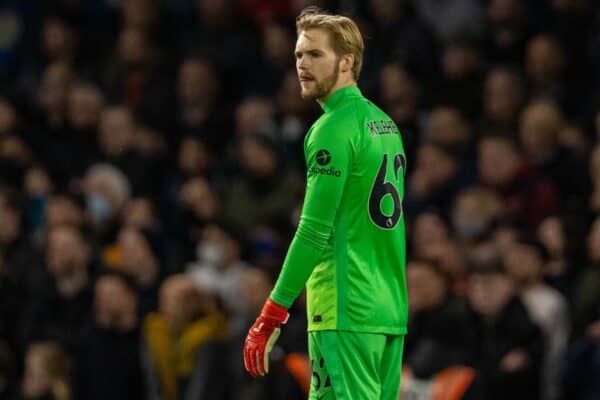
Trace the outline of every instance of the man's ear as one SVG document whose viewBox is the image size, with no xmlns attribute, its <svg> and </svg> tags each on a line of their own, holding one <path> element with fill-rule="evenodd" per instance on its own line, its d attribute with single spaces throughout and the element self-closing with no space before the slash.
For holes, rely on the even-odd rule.
<svg viewBox="0 0 600 400">
<path fill-rule="evenodd" d="M 341 58 L 341 72 L 347 72 L 351 70 L 353 66 L 355 61 L 355 57 L 353 54 L 349 53 L 344 55 Z"/>
</svg>

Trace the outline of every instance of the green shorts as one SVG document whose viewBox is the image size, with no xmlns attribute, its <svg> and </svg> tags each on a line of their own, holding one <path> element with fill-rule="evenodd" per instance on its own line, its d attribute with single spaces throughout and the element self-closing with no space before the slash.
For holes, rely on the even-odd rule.
<svg viewBox="0 0 600 400">
<path fill-rule="evenodd" d="M 350 332 L 346 331 L 316 331 L 308 333 L 309 354 L 313 372 L 312 376 L 309 400 L 397 400 L 399 395 L 404 337 L 403 335 L 392 335 Z"/>
</svg>

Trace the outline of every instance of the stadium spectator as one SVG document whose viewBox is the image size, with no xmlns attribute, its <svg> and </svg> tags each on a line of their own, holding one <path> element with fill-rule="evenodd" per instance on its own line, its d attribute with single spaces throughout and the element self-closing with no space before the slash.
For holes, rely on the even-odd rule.
<svg viewBox="0 0 600 400">
<path fill-rule="evenodd" d="M 444 217 L 448 216 L 450 206 L 446 200 L 453 197 L 463 188 L 475 182 L 471 172 L 466 169 L 462 169 L 457 155 L 442 146 L 429 143 L 418 147 L 412 174 L 409 178 L 407 185 L 408 189 L 405 201 L 406 212 L 410 215 L 415 215 L 428 208 L 436 208 Z"/>
<path fill-rule="evenodd" d="M 410 1 L 398 0 L 386 1 L 382 0 L 371 0 L 366 3 L 365 18 L 370 23 L 366 26 L 371 38 L 370 56 L 364 60 L 364 78 L 361 76 L 361 82 L 365 82 L 366 90 L 371 85 L 371 81 L 376 80 L 377 70 L 383 64 L 399 60 L 409 70 L 421 79 L 429 79 L 435 75 L 437 67 L 436 53 L 434 47 L 434 33 L 427 23 L 420 18 Z"/>
<path fill-rule="evenodd" d="M 525 96 L 521 82 L 521 78 L 516 71 L 506 68 L 498 67 L 492 69 L 487 73 L 484 86 L 483 103 L 483 116 L 480 127 L 482 135 L 499 135 L 514 136 L 517 131 L 516 120 Z"/>
<path fill-rule="evenodd" d="M 7 367 L 10 362 L 9 358 L 12 358 L 12 349 L 16 349 L 18 338 L 18 325 L 20 321 L 21 315 L 22 302 L 24 297 L 19 291 L 17 286 L 11 280 L 6 269 L 4 255 L 0 250 L 0 336 L 2 339 L 0 342 L 0 381 L 4 381 L 0 385 L 5 387 L 0 389 L 0 399 L 4 399 L 5 393 L 9 391 L 12 382 L 10 378 L 14 375 L 16 370 Z"/>
<path fill-rule="evenodd" d="M 185 270 L 192 275 L 200 290 L 209 293 L 219 299 L 222 303 L 226 314 L 229 318 L 228 322 L 229 334 L 233 336 L 239 336 L 247 330 L 244 300 L 239 294 L 242 286 L 242 281 L 246 270 L 249 266 L 242 258 L 245 242 L 243 235 L 236 227 L 230 224 L 216 222 L 208 225 L 203 229 L 201 239 L 197 244 L 197 261 L 188 265 Z"/>
<path fill-rule="evenodd" d="M 285 71 L 294 66 L 293 50 L 294 46 L 294 40 L 293 31 L 288 27 L 276 22 L 268 22 L 260 27 L 261 43 L 261 55 L 260 62 L 252 67 L 252 73 L 253 79 L 247 83 L 245 90 L 250 93 L 272 96 L 280 85 L 280 79 L 283 78 Z M 279 79 L 273 79 L 276 75 Z"/>
<path fill-rule="evenodd" d="M 108 164 L 94 164 L 87 172 L 84 178 L 83 187 L 86 205 L 86 216 L 90 221 L 93 230 L 100 243 L 104 245 L 113 241 L 116 236 L 116 232 L 118 228 L 120 214 L 131 195 L 130 185 L 127 178 L 122 171 L 115 167 Z"/>
<path fill-rule="evenodd" d="M 447 367 L 458 365 L 469 365 L 471 361 L 471 347 L 474 337 L 469 325 L 468 308 L 465 299 L 451 295 L 449 276 L 440 266 L 434 263 L 425 261 L 415 261 L 408 264 L 407 269 L 407 282 L 409 289 L 410 319 L 403 359 L 405 365 L 409 366 L 413 375 L 420 378 L 430 378 L 435 374 Z"/>
<path fill-rule="evenodd" d="M 549 256 L 549 259 L 544 267 L 544 276 L 546 281 L 561 292 L 565 296 L 570 297 L 573 293 L 574 280 L 579 273 L 583 265 L 585 257 L 585 247 L 584 242 L 585 230 L 579 218 L 574 216 L 550 216 L 542 221 L 538 227 L 537 238 L 544 247 Z"/>
<path fill-rule="evenodd" d="M 0 341 L 0 399 L 5 400 L 11 400 L 15 398 L 15 392 L 17 388 L 17 368 L 14 355 L 9 346 L 5 341 Z"/>
<path fill-rule="evenodd" d="M 41 51 L 44 58 L 50 61 L 62 61 L 72 63 L 76 60 L 76 53 L 79 43 L 78 32 L 75 25 L 74 15 L 70 16 L 66 13 L 58 13 L 54 15 L 49 15 L 43 20 L 41 35 Z"/>
<path fill-rule="evenodd" d="M 281 82 L 275 94 L 275 104 L 276 112 L 274 118 L 275 124 L 269 128 L 273 130 L 272 134 L 281 142 L 282 152 L 282 156 L 286 159 L 289 166 L 297 170 L 302 168 L 304 161 L 303 146 L 304 134 L 310 126 L 309 122 L 317 106 L 314 104 L 304 99 L 300 95 L 300 88 L 295 69 L 288 69 L 285 72 Z"/>
<path fill-rule="evenodd" d="M 258 62 L 259 56 L 259 35 L 258 30 L 254 23 L 243 15 L 233 0 L 201 0 L 193 2 L 196 7 L 194 20 L 189 24 L 183 24 L 178 31 L 180 36 L 178 40 L 184 54 L 193 52 L 201 54 L 215 61 L 219 69 L 229 78 L 224 84 L 224 92 L 229 94 L 229 97 L 237 97 L 241 94 L 238 89 L 244 87 L 248 77 L 247 65 Z"/>
<path fill-rule="evenodd" d="M 31 166 L 33 156 L 31 150 L 21 137 L 11 135 L 0 138 L 0 184 L 16 189 L 24 184 L 24 179 L 27 168 Z"/>
<path fill-rule="evenodd" d="M 463 116 L 459 110 L 455 108 L 442 106 L 434 108 L 431 113 L 424 128 L 424 139 L 449 151 L 454 155 L 460 157 L 468 157 L 472 153 L 473 129 L 470 125 L 469 121 Z"/>
<path fill-rule="evenodd" d="M 473 365 L 482 375 L 487 389 L 486 399 L 537 399 L 540 395 L 540 365 L 542 353 L 541 332 L 531 320 L 524 305 L 515 294 L 513 284 L 499 262 L 494 262 L 476 266 L 470 277 L 468 297 L 472 310 L 470 327 L 476 338 L 473 343 Z M 536 385 L 528 384 L 535 381 Z"/>
<path fill-rule="evenodd" d="M 209 294 L 199 291 L 191 278 L 183 275 L 175 275 L 166 279 L 160 290 L 160 303 L 159 312 L 148 314 L 143 323 L 143 348 L 144 368 L 146 375 L 148 398 L 164 399 L 168 400 L 204 398 L 223 398 L 227 392 L 229 384 L 224 345 L 222 341 L 225 334 L 225 323 L 223 317 L 218 313 L 215 299 Z"/>
<path fill-rule="evenodd" d="M 478 146 L 478 171 L 481 183 L 485 186 L 493 190 L 501 196 L 507 215 L 513 222 L 518 223 L 520 228 L 530 233 L 534 230 L 544 217 L 549 216 L 557 210 L 558 204 L 558 190 L 552 181 L 533 172 L 518 149 L 514 140 L 505 136 L 490 136 L 480 139 Z"/>
<path fill-rule="evenodd" d="M 537 241 L 522 241 L 512 245 L 504 255 L 504 268 L 517 284 L 517 292 L 532 319 L 542 331 L 544 338 L 544 352 L 542 362 L 541 399 L 557 399 L 561 396 L 559 383 L 561 364 L 565 356 L 570 332 L 570 326 L 568 304 L 564 296 L 544 282 L 544 263 L 548 256 L 544 247 Z"/>
<path fill-rule="evenodd" d="M 67 97 L 67 104 L 66 115 L 67 127 L 64 133 L 65 136 L 61 142 L 56 143 L 57 148 L 53 149 L 62 151 L 63 155 L 68 158 L 68 169 L 70 173 L 67 177 L 69 179 L 81 177 L 85 171 L 98 156 L 99 151 L 97 141 L 97 130 L 100 117 L 100 113 L 104 104 L 104 97 L 102 91 L 97 87 L 93 85 L 85 83 L 75 83 L 70 87 Z"/>
<path fill-rule="evenodd" d="M 574 329 L 575 337 L 580 337 L 590 323 L 596 317 L 597 309 L 597 304 L 600 303 L 600 295 L 597 289 L 600 282 L 600 218 L 596 217 L 591 225 L 586 239 L 587 257 L 587 265 L 581 273 L 575 287 L 573 294 L 573 307 Z"/>
<path fill-rule="evenodd" d="M 450 240 L 450 233 L 447 224 L 439 215 L 434 212 L 424 212 L 416 216 L 412 226 L 411 245 L 411 255 L 417 259 L 430 259 L 434 256 L 435 252 L 434 248 L 443 244 Z"/>
<path fill-rule="evenodd" d="M 528 4 L 517 0 L 491 0 L 488 5 L 487 12 L 487 20 L 485 46 L 487 59 L 494 63 L 514 64 L 513 65 L 522 63 L 523 58 L 527 41 L 532 34 L 534 22 L 531 17 L 532 10 Z"/>
<path fill-rule="evenodd" d="M 70 382 L 70 376 L 71 362 L 60 346 L 52 342 L 37 342 L 30 345 L 28 348 L 25 360 L 25 370 L 20 392 L 16 399 L 21 400 L 33 400 L 37 399 L 58 400 L 68 400 L 72 398 L 72 392 Z"/>
<path fill-rule="evenodd" d="M 133 282 L 118 274 L 108 274 L 101 277 L 96 281 L 94 293 L 94 317 L 84 334 L 84 351 L 79 352 L 73 372 L 76 398 L 88 400 L 101 399 L 123 399 L 144 400 L 141 356 L 139 348 L 140 338 L 140 320 L 137 313 L 137 291 Z"/>
<path fill-rule="evenodd" d="M 70 174 L 66 155 L 61 146 L 65 141 L 66 117 L 68 93 L 76 75 L 71 65 L 65 62 L 53 62 L 46 67 L 42 73 L 40 82 L 35 94 L 36 102 L 32 107 L 33 121 L 31 132 L 26 132 L 28 141 L 38 157 L 48 169 L 53 179 L 64 184 Z"/>
<path fill-rule="evenodd" d="M 484 25 L 484 11 L 482 6 L 479 2 L 472 0 L 445 0 L 441 3 L 433 0 L 425 0 L 414 3 L 416 9 L 423 21 L 427 23 L 435 33 L 438 40 L 442 42 L 448 42 L 456 38 L 461 35 L 468 35 L 476 38 L 481 35 Z"/>
<path fill-rule="evenodd" d="M 44 211 L 44 225 L 48 230 L 61 225 L 71 225 L 79 228 L 83 228 L 85 224 L 85 220 L 84 216 L 85 212 L 85 206 L 83 198 L 80 196 L 73 195 L 67 192 L 68 193 L 55 193 L 48 198 Z"/>
<path fill-rule="evenodd" d="M 161 224 L 156 209 L 156 207 L 151 198 L 145 197 L 136 197 L 138 198 L 133 198 L 128 202 L 123 211 L 122 222 L 124 227 L 130 227 L 140 229 L 146 229 L 160 231 L 161 229 Z"/>
<path fill-rule="evenodd" d="M 54 189 L 54 185 L 49 176 L 47 171 L 41 166 L 37 165 L 33 165 L 25 171 L 24 180 L 24 191 L 26 196 L 25 215 L 28 228 L 33 231 L 37 231 L 43 223 L 44 209 L 47 198 Z"/>
<path fill-rule="evenodd" d="M 140 150 L 137 143 L 143 140 L 150 142 L 154 139 L 141 138 L 140 128 L 130 110 L 123 106 L 105 108 L 101 115 L 98 136 L 100 154 L 98 158 L 100 162 L 111 164 L 121 170 L 128 177 L 133 195 L 143 195 L 157 191 L 154 186 L 161 183 L 159 170 L 160 164 L 155 158 L 155 148 L 148 152 L 152 155 L 148 156 L 144 150 Z M 147 143 L 146 146 L 155 146 Z"/>
<path fill-rule="evenodd" d="M 220 79 L 214 64 L 209 58 L 192 57 L 184 60 L 179 68 L 176 88 L 178 104 L 177 113 L 178 133 L 182 135 L 189 135 L 201 139 L 219 153 L 223 151 L 230 139 L 228 133 L 232 128 L 226 114 L 228 110 L 227 105 L 222 102 Z"/>
<path fill-rule="evenodd" d="M 9 134 L 14 133 L 18 125 L 18 116 L 17 111 L 13 105 L 6 99 L 0 99 L 0 136 L 4 136 Z"/>
<path fill-rule="evenodd" d="M 123 227 L 119 232 L 116 244 L 106 248 L 104 254 L 104 260 L 108 267 L 124 273 L 130 277 L 136 283 L 138 292 L 138 311 L 141 319 L 147 314 L 156 310 L 158 306 L 158 294 L 162 279 L 169 274 L 165 263 L 165 243 L 162 234 L 158 231 L 147 228 Z"/>
<path fill-rule="evenodd" d="M 565 126 L 564 118 L 558 108 L 554 104 L 543 102 L 533 102 L 526 107 L 521 115 L 520 122 L 520 141 L 527 159 L 533 168 L 533 172 L 554 182 L 560 194 L 560 209 L 569 212 L 583 201 L 587 183 L 585 174 L 572 175 L 567 171 L 576 170 L 584 171 L 584 158 L 561 145 L 561 136 Z"/>
<path fill-rule="evenodd" d="M 98 136 L 98 140 L 101 152 L 106 161 L 116 165 L 120 168 L 124 167 L 119 163 L 119 159 L 127 154 L 131 150 L 135 131 L 135 122 L 131 113 L 126 107 L 109 107 L 102 110 L 100 117 Z"/>
<path fill-rule="evenodd" d="M 50 339 L 58 342 L 68 351 L 73 354 L 81 350 L 82 331 L 89 318 L 92 307 L 92 290 L 94 275 L 98 268 L 89 242 L 77 228 L 65 225 L 56 227 L 48 232 L 48 240 L 45 250 L 45 279 L 40 287 L 31 295 L 30 302 L 24 315 L 23 327 L 25 344 L 33 341 Z"/>
<path fill-rule="evenodd" d="M 206 141 L 195 136 L 185 136 L 180 140 L 177 158 L 177 169 L 176 174 L 173 178 L 174 184 L 181 180 L 195 177 L 214 178 L 214 169 L 216 162 L 216 158 L 214 154 L 214 150 Z"/>
<path fill-rule="evenodd" d="M 547 34 L 540 34 L 530 39 L 526 47 L 525 65 L 531 87 L 529 88 L 531 99 L 551 101 L 565 106 L 567 99 L 569 87 L 566 84 L 565 75 L 567 66 L 564 52 L 560 44 L 554 36 Z"/>
<path fill-rule="evenodd" d="M 141 29 L 150 33 L 156 28 L 159 22 L 159 12 L 156 1 L 152 0 L 125 0 L 122 5 L 121 13 L 123 26 Z"/>
<path fill-rule="evenodd" d="M 486 189 L 478 187 L 473 187 L 464 190 L 457 195 L 452 214 L 452 225 L 458 239 L 465 243 L 469 243 L 473 245 L 485 238 L 490 234 L 493 227 L 500 219 L 503 214 L 503 206 L 501 201 L 496 194 Z"/>
<path fill-rule="evenodd" d="M 173 80 L 169 74 L 161 53 L 149 33 L 139 28 L 129 27 L 124 27 L 119 34 L 118 43 L 114 57 L 106 66 L 103 75 L 103 79 L 108 95 L 109 100 L 123 104 L 147 116 L 155 117 L 157 122 L 168 126 L 173 120 L 173 112 L 172 107 L 174 103 L 172 94 Z"/>
<path fill-rule="evenodd" d="M 167 206 L 168 228 L 170 235 L 178 240 L 178 247 L 182 257 L 181 261 L 184 263 L 194 258 L 196 242 L 201 239 L 201 231 L 208 224 L 221 218 L 222 204 L 214 186 L 211 186 L 207 180 L 201 177 L 193 177 L 180 183 L 175 182 L 174 187 L 170 188 L 166 202 Z"/>
<path fill-rule="evenodd" d="M 258 130 L 260 130 L 273 124 L 274 114 L 275 111 L 272 103 L 268 98 L 257 96 L 250 96 L 240 101 L 240 102 L 235 111 L 235 136 L 238 138 L 242 138 L 249 135 Z"/>
<path fill-rule="evenodd" d="M 471 118 L 479 114 L 481 109 L 481 96 L 484 76 L 483 70 L 481 53 L 476 44 L 468 40 L 460 39 L 455 39 L 445 46 L 441 58 L 441 63 L 442 75 L 440 85 L 436 92 L 435 101 L 440 104 L 447 105 L 452 105 Z"/>
<path fill-rule="evenodd" d="M 299 191 L 299 178 L 293 170 L 288 169 L 280 154 L 280 150 L 275 140 L 263 134 L 257 133 L 240 139 L 238 151 L 242 172 L 242 177 L 234 179 L 229 188 L 224 207 L 224 218 L 228 219 L 243 228 L 251 237 L 256 226 L 278 224 L 282 221 L 287 221 L 288 216 L 294 205 Z"/>
<path fill-rule="evenodd" d="M 592 399 L 600 394 L 600 388 L 597 377 L 600 370 L 598 359 L 600 352 L 600 297 L 597 289 L 600 284 L 600 217 L 597 217 L 592 224 L 586 241 L 589 266 L 582 272 L 574 292 L 573 307 L 574 329 L 574 342 L 570 349 L 565 376 L 565 395 L 572 398 Z"/>
<path fill-rule="evenodd" d="M 27 255 L 31 250 L 31 244 L 27 237 L 27 233 L 22 212 L 22 204 L 17 192 L 6 189 L 0 191 L 0 220 L 3 222 L 0 225 L 0 250 L 3 256 L 3 271 L 15 282 L 21 282 L 21 279 L 26 277 L 30 266 L 29 264 L 31 260 Z"/>
<path fill-rule="evenodd" d="M 379 80 L 379 95 L 381 103 L 387 110 L 390 116 L 398 126 L 402 133 L 406 152 L 409 159 L 413 159 L 415 149 L 418 139 L 417 135 L 419 128 L 420 107 L 423 100 L 420 86 L 416 80 L 411 76 L 406 68 L 399 64 L 394 63 L 383 65 L 380 71 Z"/>
<path fill-rule="evenodd" d="M 397 63 L 389 63 L 383 65 L 380 72 L 379 83 L 379 89 L 380 97 L 385 107 L 390 109 L 391 115 L 395 122 L 400 125 L 414 119 L 418 111 L 419 90 L 417 82 L 409 73 L 408 69 L 401 64 Z"/>
</svg>

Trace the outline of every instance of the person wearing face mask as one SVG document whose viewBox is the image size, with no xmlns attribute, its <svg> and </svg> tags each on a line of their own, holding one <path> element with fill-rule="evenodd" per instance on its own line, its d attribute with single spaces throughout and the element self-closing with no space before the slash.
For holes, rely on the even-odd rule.
<svg viewBox="0 0 600 400">
<path fill-rule="evenodd" d="M 87 171 L 83 181 L 83 186 L 86 204 L 86 214 L 90 221 L 93 232 L 98 238 L 101 244 L 106 244 L 111 242 L 115 239 L 118 227 L 118 217 L 131 196 L 131 188 L 129 180 L 123 172 L 114 166 L 107 164 L 96 164 Z"/>
<path fill-rule="evenodd" d="M 502 213 L 502 205 L 500 199 L 492 192 L 486 189 L 474 187 L 463 191 L 458 196 L 454 205 L 452 220 L 452 225 L 459 239 L 465 242 L 473 242 L 478 240 L 488 233 L 493 224 Z"/>
<path fill-rule="evenodd" d="M 238 292 L 244 274 L 248 267 L 247 263 L 241 258 L 243 252 L 244 238 L 239 229 L 232 224 L 225 222 L 216 222 L 208 225 L 203 229 L 201 239 L 197 245 L 197 261 L 188 265 L 187 270 L 193 277 L 198 287 L 202 290 L 214 294 L 221 300 L 226 311 L 229 315 L 229 329 L 231 334 L 240 334 L 245 328 L 246 319 L 245 312 L 246 306 L 243 299 Z"/>
</svg>

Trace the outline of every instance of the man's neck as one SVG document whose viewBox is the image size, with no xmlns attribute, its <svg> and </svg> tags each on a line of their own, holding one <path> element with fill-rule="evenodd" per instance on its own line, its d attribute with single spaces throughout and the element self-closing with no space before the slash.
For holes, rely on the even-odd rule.
<svg viewBox="0 0 600 400">
<path fill-rule="evenodd" d="M 353 79 L 350 79 L 346 80 L 338 80 L 338 81 L 334 86 L 328 93 L 327 95 L 321 98 L 317 99 L 317 103 L 318 102 L 320 106 L 323 106 L 336 91 L 345 87 L 351 86 L 355 86 L 358 84 Z"/>
</svg>

